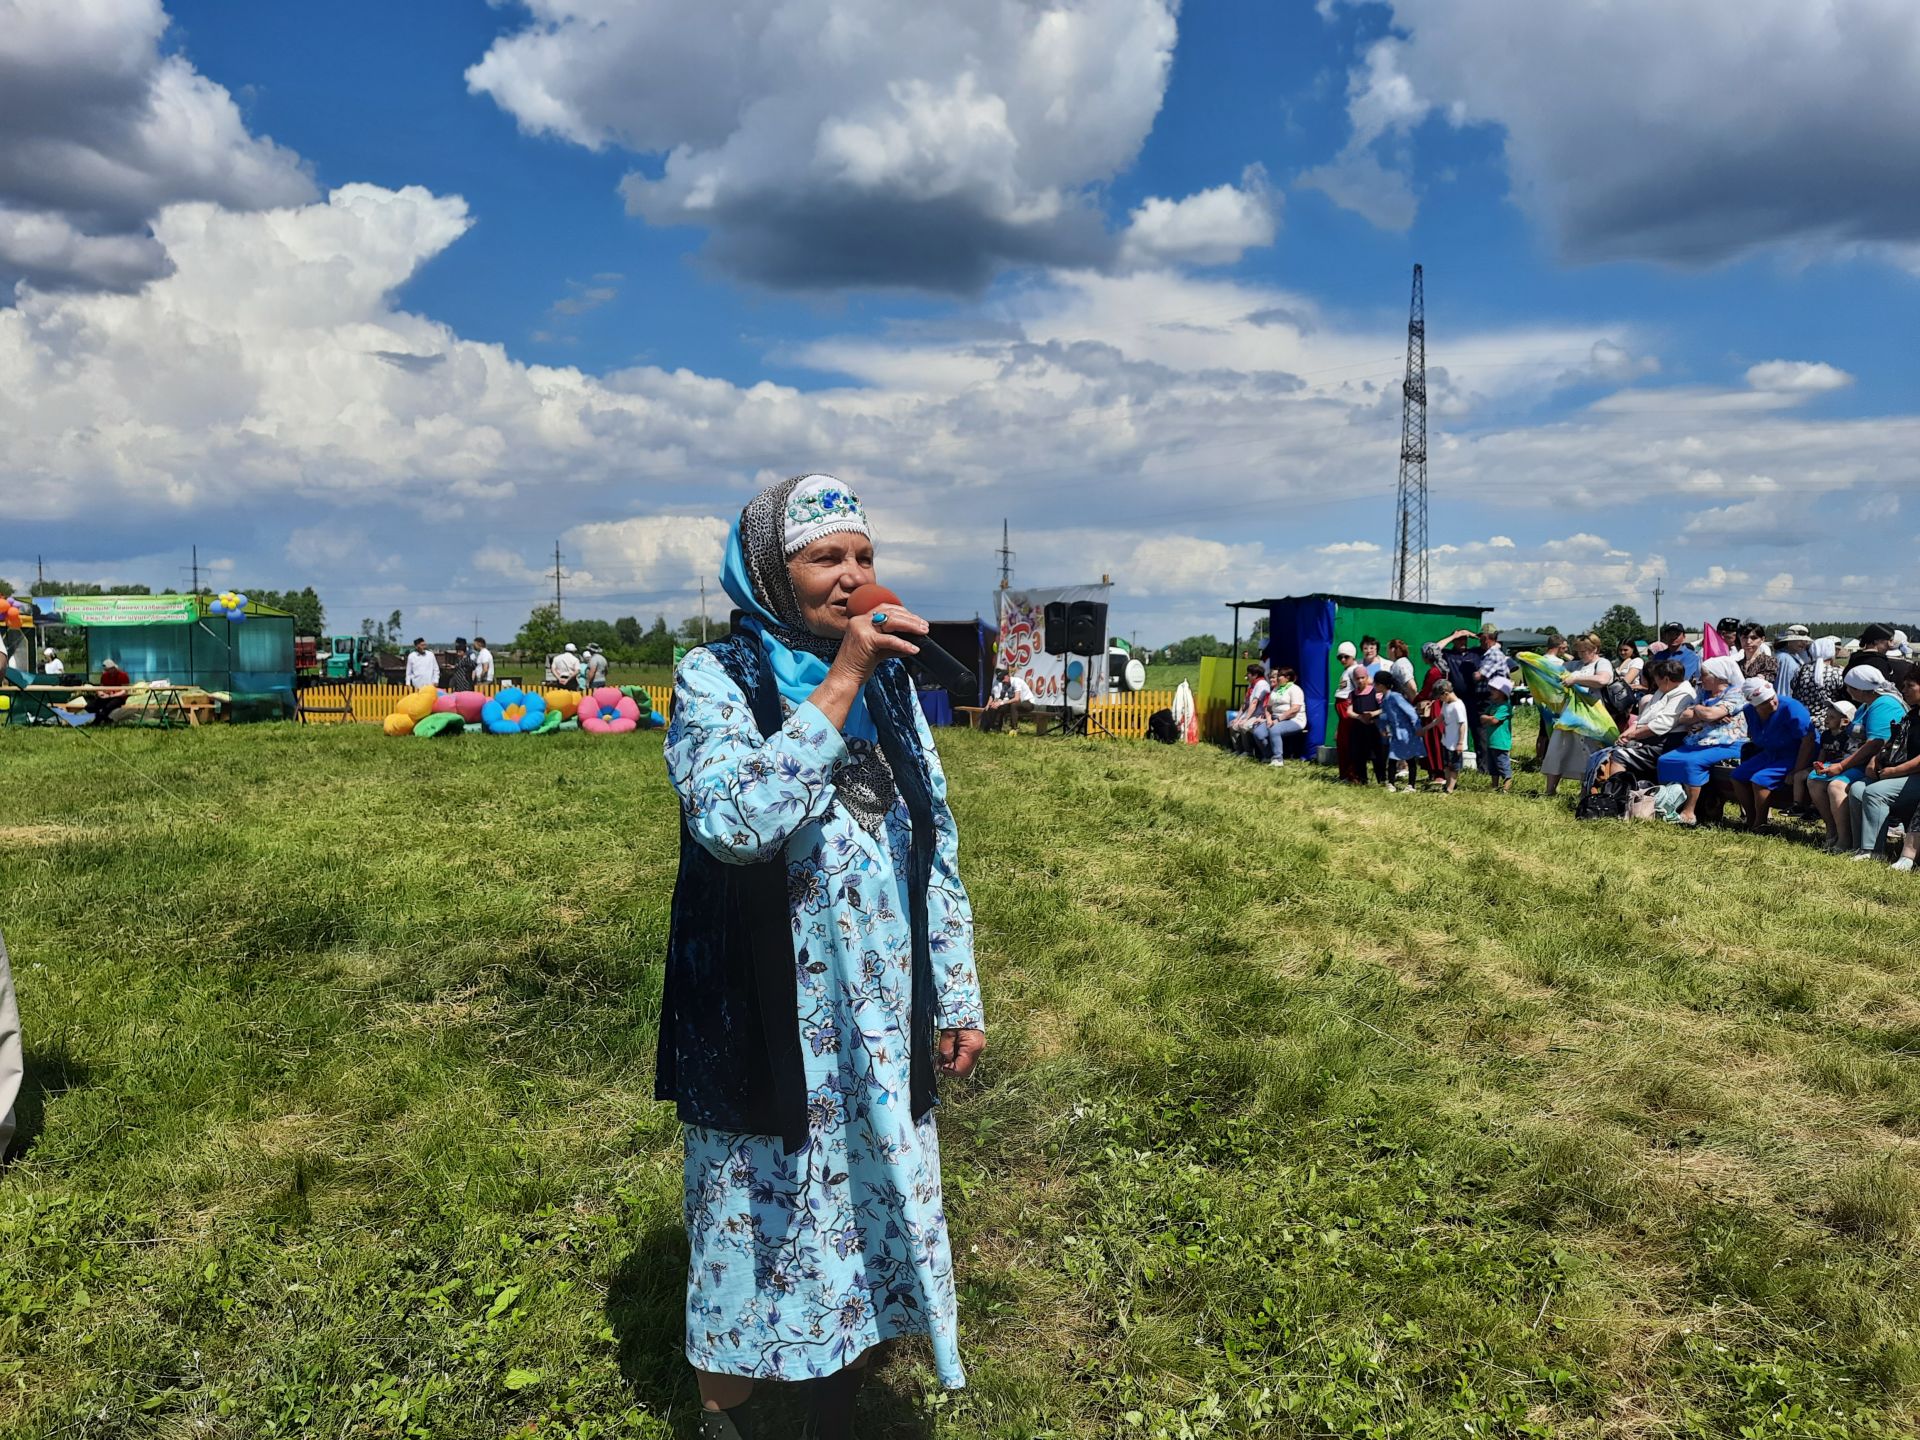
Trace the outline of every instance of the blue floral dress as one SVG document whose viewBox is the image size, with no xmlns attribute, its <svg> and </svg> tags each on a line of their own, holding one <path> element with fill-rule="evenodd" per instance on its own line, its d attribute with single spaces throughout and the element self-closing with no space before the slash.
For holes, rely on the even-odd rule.
<svg viewBox="0 0 1920 1440">
<path fill-rule="evenodd" d="M 872 833 L 837 798 L 832 780 L 854 751 L 829 720 L 809 703 L 789 709 L 783 729 L 763 739 L 743 695 L 715 659 L 696 649 L 678 668 L 666 754 L 669 772 L 695 840 L 721 860 L 746 864 L 784 854 L 797 964 L 798 1009 L 809 1103 L 810 1142 L 790 1156 L 777 1138 L 685 1126 L 685 1220 L 690 1240 L 686 1348 L 690 1363 L 707 1372 L 790 1380 L 834 1374 L 878 1342 L 903 1334 L 929 1333 L 940 1381 L 952 1389 L 966 1382 L 957 1347 L 955 1286 L 944 1210 L 934 1116 L 910 1119 L 909 1030 L 912 956 L 905 877 L 909 872 L 910 828 L 906 807 L 898 798 Z M 958 874 L 957 835 L 931 733 L 916 712 L 934 800 L 936 843 L 928 916 L 940 1029 L 984 1028 L 969 903 Z"/>
</svg>

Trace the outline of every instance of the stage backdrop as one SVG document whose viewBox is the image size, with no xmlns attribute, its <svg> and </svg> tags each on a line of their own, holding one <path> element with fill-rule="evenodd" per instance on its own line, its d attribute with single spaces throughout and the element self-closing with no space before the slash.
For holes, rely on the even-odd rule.
<svg viewBox="0 0 1920 1440">
<path fill-rule="evenodd" d="M 1009 589 L 994 591 L 999 625 L 998 662 L 1024 678 L 1041 705 L 1060 706 L 1063 694 L 1069 709 L 1084 708 L 1089 692 L 1097 698 L 1108 690 L 1108 664 L 1104 653 L 1089 657 L 1047 655 L 1044 644 L 1045 606 L 1056 601 L 1088 601 L 1108 603 L 1111 586 L 1104 585 L 1045 588 Z"/>
</svg>

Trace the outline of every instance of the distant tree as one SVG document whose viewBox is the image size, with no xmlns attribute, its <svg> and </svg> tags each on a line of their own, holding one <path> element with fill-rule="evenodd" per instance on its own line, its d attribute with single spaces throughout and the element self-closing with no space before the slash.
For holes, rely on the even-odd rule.
<svg viewBox="0 0 1920 1440">
<path fill-rule="evenodd" d="M 725 628 L 725 621 L 716 622 L 710 618 L 704 622 L 701 617 L 696 615 L 683 620 L 674 632 L 674 638 L 683 645 L 696 645 L 723 632 Z"/>
<path fill-rule="evenodd" d="M 12 597 L 16 592 L 12 584 L 3 579 L 0 579 L 0 598 L 5 598 Z"/>
<path fill-rule="evenodd" d="M 36 581 L 29 593 L 42 596 L 79 596 L 148 595 L 152 593 L 149 586 L 142 584 L 117 584 L 104 586 L 90 582 L 61 581 L 56 579 Z"/>
<path fill-rule="evenodd" d="M 249 597 L 250 602 L 287 611 L 294 616 L 294 629 L 297 634 L 318 636 L 324 633 L 325 613 L 323 604 L 314 589 L 310 586 L 298 591 L 279 591 L 264 587 L 249 588 L 242 586 L 236 588 Z"/>
<path fill-rule="evenodd" d="M 1266 647 L 1270 631 L 1270 616 L 1262 616 L 1252 627 L 1246 642 L 1252 653 L 1257 655 Z"/>
<path fill-rule="evenodd" d="M 1593 633 L 1598 636 L 1604 652 L 1611 655 L 1624 640 L 1641 641 L 1649 637 L 1648 628 L 1636 608 L 1630 605 L 1616 604 L 1608 609 L 1592 626 Z"/>
<path fill-rule="evenodd" d="M 656 616 L 655 620 L 634 650 L 633 658 L 640 663 L 652 665 L 666 665 L 672 662 L 675 639 L 663 616 Z"/>
<path fill-rule="evenodd" d="M 402 613 L 396 608 L 383 623 L 364 617 L 360 624 L 359 634 L 372 645 L 376 652 L 391 653 L 403 648 L 402 635 Z"/>
<path fill-rule="evenodd" d="M 1180 665 L 1194 663 L 1203 658 L 1231 655 L 1232 648 L 1229 643 L 1211 635 L 1195 635 L 1172 643 L 1158 650 L 1155 655 L 1156 662 Z"/>
<path fill-rule="evenodd" d="M 513 641 L 513 650 L 532 660 L 543 661 L 561 649 L 566 642 L 566 625 L 558 608 L 552 604 L 535 607 Z"/>
<path fill-rule="evenodd" d="M 644 635 L 637 617 L 626 616 L 617 618 L 614 622 L 614 631 L 617 642 L 624 651 L 630 652 L 638 649 L 643 642 Z"/>
</svg>

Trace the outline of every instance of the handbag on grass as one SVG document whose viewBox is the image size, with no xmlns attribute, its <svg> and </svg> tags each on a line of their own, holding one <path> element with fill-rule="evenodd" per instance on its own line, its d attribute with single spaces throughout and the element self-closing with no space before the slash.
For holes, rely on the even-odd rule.
<svg viewBox="0 0 1920 1440">
<path fill-rule="evenodd" d="M 1660 787 L 1647 783 L 1633 785 L 1628 794 L 1626 818 L 1630 820 L 1652 820 L 1656 818 L 1656 802 Z"/>
</svg>

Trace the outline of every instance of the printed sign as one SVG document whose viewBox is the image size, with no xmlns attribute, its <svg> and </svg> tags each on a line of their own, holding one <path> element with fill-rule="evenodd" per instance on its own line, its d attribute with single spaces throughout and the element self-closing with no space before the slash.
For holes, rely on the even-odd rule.
<svg viewBox="0 0 1920 1440">
<path fill-rule="evenodd" d="M 189 623 L 199 617 L 197 598 L 190 595 L 164 594 L 148 596 L 108 596 L 62 597 L 55 600 L 62 623 L 83 626 L 107 625 L 134 626 Z M 44 613 L 49 597 L 42 597 L 35 607 Z"/>
<path fill-rule="evenodd" d="M 1068 709 L 1083 709 L 1090 693 L 1097 698 L 1108 690 L 1108 665 L 1104 654 L 1089 657 L 1047 654 L 1045 647 L 1045 609 L 1049 603 L 1084 600 L 1107 603 L 1110 587 L 1097 585 L 1036 589 L 1010 589 L 995 591 L 999 632 L 997 663 L 1025 680 L 1039 705 L 1059 707 L 1064 701 Z"/>
</svg>

